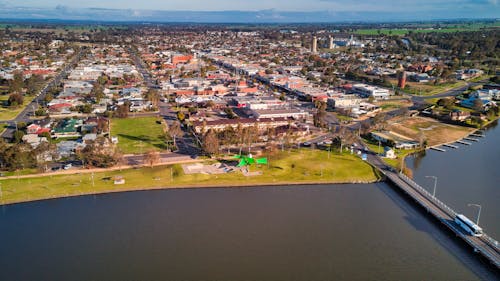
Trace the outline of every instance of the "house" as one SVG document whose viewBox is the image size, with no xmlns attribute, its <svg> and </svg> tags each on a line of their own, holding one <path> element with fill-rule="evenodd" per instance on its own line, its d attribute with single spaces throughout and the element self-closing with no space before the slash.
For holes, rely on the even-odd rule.
<svg viewBox="0 0 500 281">
<path fill-rule="evenodd" d="M 31 145 L 34 148 L 38 147 L 42 142 L 48 142 L 48 141 L 46 137 L 40 137 L 36 134 L 27 134 L 22 137 L 22 141 L 26 143 Z"/>
<path fill-rule="evenodd" d="M 85 144 L 74 141 L 62 141 L 56 145 L 57 148 L 57 152 L 60 157 L 68 157 L 72 156 L 75 152 L 85 147 Z"/>
<path fill-rule="evenodd" d="M 62 119 L 53 130 L 53 133 L 57 136 L 68 136 L 70 135 L 75 136 L 79 136 L 78 130 L 82 124 L 82 120 L 74 119 Z"/>
<path fill-rule="evenodd" d="M 455 121 L 464 121 L 471 116 L 470 112 L 466 111 L 455 110 L 449 113 L 449 119 Z"/>
<path fill-rule="evenodd" d="M 411 75 L 409 75 L 409 79 L 415 82 L 422 83 L 426 83 L 434 79 L 426 73 L 418 73 Z"/>
<path fill-rule="evenodd" d="M 49 133 L 50 133 L 50 128 L 45 128 L 37 124 L 33 123 L 27 127 L 27 132 L 28 134 L 32 134 L 39 135 L 46 132 Z"/>
<path fill-rule="evenodd" d="M 90 134 L 86 134 L 82 137 L 82 141 L 85 143 L 92 142 L 96 140 L 97 136 L 97 134 L 93 133 L 88 133 Z"/>
<path fill-rule="evenodd" d="M 468 99 L 460 101 L 460 106 L 473 109 L 475 108 L 476 100 L 478 100 L 479 99 L 475 97 L 471 97 Z M 497 106 L 495 102 L 487 99 L 480 99 L 481 101 L 481 105 L 482 111 L 486 111 L 493 107 Z"/>
<path fill-rule="evenodd" d="M 68 103 L 59 103 L 61 104 L 57 104 L 50 106 L 49 107 L 49 113 L 52 114 L 69 114 L 71 113 L 71 109 L 73 106 L 72 104 Z"/>
<path fill-rule="evenodd" d="M 371 132 L 371 135 L 375 140 L 388 144 L 392 142 L 396 148 L 401 149 L 408 149 L 417 148 L 419 145 L 419 143 L 411 139 L 401 135 L 392 131 L 381 131 L 379 132 Z"/>
<path fill-rule="evenodd" d="M 396 155 L 394 151 L 391 147 L 385 146 L 384 149 L 384 157 L 386 158 L 395 159 L 396 157 Z"/>
</svg>

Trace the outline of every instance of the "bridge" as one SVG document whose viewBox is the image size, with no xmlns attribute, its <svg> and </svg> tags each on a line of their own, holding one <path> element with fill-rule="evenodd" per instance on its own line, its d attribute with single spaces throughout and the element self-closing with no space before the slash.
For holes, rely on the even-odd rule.
<svg viewBox="0 0 500 281">
<path fill-rule="evenodd" d="M 499 270 L 500 268 L 500 250 L 498 241 L 489 236 L 485 233 L 480 237 L 468 235 L 454 220 L 457 214 L 455 211 L 439 200 L 418 184 L 403 174 L 396 172 L 393 168 L 388 166 L 375 154 L 369 154 L 366 160 L 385 175 L 386 179 L 392 183 L 414 200 L 419 205 L 425 209 L 449 230 L 459 237 L 475 251 L 480 254 Z"/>
</svg>

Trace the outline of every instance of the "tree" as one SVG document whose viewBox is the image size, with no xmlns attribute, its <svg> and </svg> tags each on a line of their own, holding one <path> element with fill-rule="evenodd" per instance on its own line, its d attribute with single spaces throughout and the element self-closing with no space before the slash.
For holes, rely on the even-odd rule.
<svg viewBox="0 0 500 281">
<path fill-rule="evenodd" d="M 476 111 L 481 112 L 483 111 L 483 103 L 481 99 L 480 98 L 476 98 L 474 101 L 473 105 L 473 109 Z"/>
<path fill-rule="evenodd" d="M 150 89 L 146 92 L 145 97 L 146 99 L 151 102 L 151 103 L 154 107 L 158 107 L 159 102 L 160 98 L 160 95 L 158 91 L 154 89 Z"/>
<path fill-rule="evenodd" d="M 100 78 L 99 76 L 97 80 L 98 84 L 102 85 L 102 86 L 106 84 L 108 82 L 109 78 L 105 75 L 104 74 L 100 76 Z"/>
<path fill-rule="evenodd" d="M 151 166 L 152 168 L 154 164 L 158 163 L 160 159 L 160 155 L 158 151 L 152 150 L 151 150 L 147 152 L 145 156 L 144 161 L 146 163 Z"/>
<path fill-rule="evenodd" d="M 318 127 L 322 128 L 326 126 L 325 118 L 326 116 L 326 108 L 327 106 L 325 102 L 320 101 L 317 101 L 316 100 L 315 105 L 317 109 L 316 113 L 313 116 L 313 121 L 315 126 Z"/>
<path fill-rule="evenodd" d="M 24 87 L 24 80 L 22 72 L 18 71 L 14 72 L 13 78 L 10 82 L 9 87 L 9 92 L 14 93 L 19 93 L 21 92 L 23 87 Z"/>
<path fill-rule="evenodd" d="M 9 106 L 15 107 L 20 106 L 23 104 L 24 100 L 24 98 L 22 94 L 15 92 L 9 95 L 8 102 Z"/>
<path fill-rule="evenodd" d="M 25 134 L 23 131 L 22 131 L 19 130 L 15 131 L 13 135 L 14 141 L 14 143 L 20 143 Z"/>
<path fill-rule="evenodd" d="M 116 151 L 113 146 L 110 146 L 108 139 L 103 137 L 99 137 L 94 141 L 86 145 L 84 149 L 77 154 L 80 159 L 85 163 L 93 167 L 106 168 L 115 165 L 118 161 L 117 155 Z"/>
<path fill-rule="evenodd" d="M 450 98 L 440 98 L 437 103 L 438 105 L 450 110 L 453 108 L 454 104 L 454 99 Z"/>
<path fill-rule="evenodd" d="M 94 82 L 93 87 L 90 93 L 90 96 L 93 97 L 97 104 L 98 103 L 99 103 L 102 98 L 104 98 L 105 94 L 104 95 L 104 90 L 103 86 L 99 83 L 95 83 Z"/>
<path fill-rule="evenodd" d="M 26 144 L 19 144 L 10 146 L 4 143 L 3 140 L 0 140 L 0 168 L 9 170 L 10 171 L 14 171 L 19 169 L 36 167 L 36 163 L 34 155 L 30 146 Z"/>
<path fill-rule="evenodd" d="M 116 116 L 119 118 L 127 118 L 130 110 L 130 108 L 128 104 L 124 104 L 122 105 L 118 105 L 116 111 Z"/>
<path fill-rule="evenodd" d="M 183 122 L 185 119 L 185 114 L 181 111 L 180 110 L 177 114 L 177 117 L 180 122 Z"/>
<path fill-rule="evenodd" d="M 204 152 L 211 156 L 218 153 L 219 151 L 219 141 L 214 131 L 215 130 L 209 129 L 205 135 L 204 134 L 202 148 Z"/>
<path fill-rule="evenodd" d="M 41 89 L 44 81 L 42 77 L 39 75 L 32 75 L 31 77 L 26 80 L 26 94 L 29 95 L 36 95 Z"/>
<path fill-rule="evenodd" d="M 170 136 L 174 141 L 174 146 L 176 146 L 176 138 L 182 135 L 182 133 L 183 133 L 179 122 L 174 122 L 169 128 L 168 132 Z"/>
</svg>

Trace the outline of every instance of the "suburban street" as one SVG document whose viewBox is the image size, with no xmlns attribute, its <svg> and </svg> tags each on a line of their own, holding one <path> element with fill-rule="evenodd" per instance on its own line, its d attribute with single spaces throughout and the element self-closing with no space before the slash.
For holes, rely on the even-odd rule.
<svg viewBox="0 0 500 281">
<path fill-rule="evenodd" d="M 22 112 L 17 115 L 15 119 L 9 120 L 2 120 L 9 125 L 3 133 L 1 137 L 11 139 L 16 129 L 16 124 L 20 122 L 29 122 L 31 117 L 35 115 L 34 113 L 38 107 L 39 104 L 43 103 L 46 95 L 50 89 L 52 87 L 59 84 L 68 74 L 71 70 L 74 64 L 78 62 L 81 58 L 82 54 L 82 49 L 72 58 L 72 60 L 65 65 L 63 69 L 42 88 L 37 96 L 26 106 Z"/>
</svg>

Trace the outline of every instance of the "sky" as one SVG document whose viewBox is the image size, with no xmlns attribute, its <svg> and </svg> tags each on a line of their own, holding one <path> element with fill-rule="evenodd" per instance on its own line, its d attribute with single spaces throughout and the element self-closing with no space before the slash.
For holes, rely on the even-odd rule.
<svg viewBox="0 0 500 281">
<path fill-rule="evenodd" d="M 374 15 L 378 14 L 381 19 L 392 15 L 396 18 L 412 18 L 417 20 L 423 17 L 440 19 L 463 18 L 497 18 L 500 14 L 499 0 L 139 0 L 86 0 L 82 1 L 68 0 L 0 0 L 0 17 L 7 15 L 12 11 L 21 13 L 25 16 L 33 15 L 33 17 L 47 17 L 46 12 L 55 10 L 61 13 L 70 11 L 75 12 L 81 9 L 95 8 L 128 10 L 138 18 L 152 16 L 147 11 L 256 11 L 273 11 L 275 16 L 280 12 L 323 13 L 329 13 L 342 19 L 342 13 L 349 14 L 351 18 L 361 20 L 367 15 L 375 19 Z M 66 15 L 60 14 L 61 18 Z M 55 13 L 51 13 L 52 18 Z"/>
<path fill-rule="evenodd" d="M 101 8 L 124 9 L 165 10 L 219 11 L 228 10 L 238 10 L 251 11 L 267 9 L 274 9 L 282 11 L 315 11 L 327 9 L 337 11 L 350 11 L 359 12 L 376 11 L 399 10 L 404 11 L 410 9 L 416 11 L 438 11 L 447 12 L 447 10 L 468 12 L 481 11 L 495 11 L 499 13 L 498 0 L 207 0 L 145 0 L 141 1 L 133 0 L 87 0 L 83 1 L 65 0 L 0 0 L 1 3 L 7 4 L 13 6 L 52 8 L 58 6 L 65 6 L 75 8 L 87 8 L 92 7 Z"/>
</svg>

